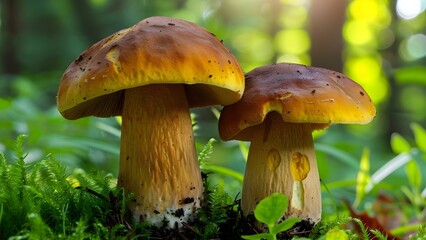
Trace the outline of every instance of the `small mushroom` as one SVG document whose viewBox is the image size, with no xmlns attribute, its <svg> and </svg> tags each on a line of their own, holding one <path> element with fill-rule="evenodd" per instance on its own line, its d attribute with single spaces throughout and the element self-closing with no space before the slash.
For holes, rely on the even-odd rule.
<svg viewBox="0 0 426 240">
<path fill-rule="evenodd" d="M 244 77 L 240 66 L 235 58 L 222 43 L 205 29 L 195 24 L 182 20 L 164 17 L 152 17 L 142 21 L 131 27 L 120 31 L 91 46 L 72 62 L 61 78 L 57 100 L 58 109 L 64 117 L 70 120 L 88 116 L 107 117 L 122 115 L 122 124 L 120 158 L 118 185 L 133 193 L 136 200 L 131 207 L 135 220 L 147 220 L 158 227 L 167 221 L 170 228 L 189 220 L 200 206 L 203 190 L 202 181 L 195 150 L 191 120 L 189 111 L 190 107 L 200 107 L 214 105 L 227 105 L 239 100 L 244 89 Z"/>
<path fill-rule="evenodd" d="M 242 210 L 245 215 L 251 214 L 257 203 L 264 198 L 275 192 L 280 192 L 288 196 L 290 200 L 289 208 L 284 218 L 296 217 L 314 224 L 321 220 L 321 194 L 319 177 L 312 136 L 312 131 L 325 128 L 334 123 L 353 123 L 366 124 L 374 118 L 376 111 L 369 97 L 360 85 L 336 72 L 324 69 L 294 64 L 281 63 L 257 68 L 246 74 L 246 88 L 243 97 L 237 102 L 223 108 L 219 121 L 219 132 L 222 140 L 235 140 L 251 141 L 243 185 L 242 198 Z"/>
</svg>

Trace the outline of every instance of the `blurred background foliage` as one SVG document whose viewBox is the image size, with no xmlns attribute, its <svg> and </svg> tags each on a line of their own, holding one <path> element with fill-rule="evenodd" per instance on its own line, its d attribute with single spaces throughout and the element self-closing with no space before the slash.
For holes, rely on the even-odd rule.
<svg viewBox="0 0 426 240">
<path fill-rule="evenodd" d="M 180 18 L 197 23 L 215 34 L 236 55 L 246 73 L 258 66 L 280 62 L 292 62 L 328 68 L 344 73 L 363 86 L 371 97 L 377 108 L 377 116 L 373 122 L 367 125 L 336 125 L 322 132 L 314 133 L 320 173 L 323 184 L 329 188 L 331 195 L 324 190 L 324 214 L 331 214 L 336 209 L 332 199 L 346 198 L 351 202 L 361 198 L 359 190 L 363 177 L 359 173 L 361 156 L 371 174 L 399 155 L 417 148 L 419 137 L 411 130 L 414 122 L 420 129 L 426 125 L 426 0 L 323 0 L 319 1 L 297 0 L 188 0 L 162 1 L 132 0 L 0 0 L 0 151 L 9 154 L 9 147 L 20 132 L 28 135 L 28 161 L 39 159 L 42 154 L 51 153 L 70 168 L 97 168 L 117 175 L 119 144 L 119 125 L 116 119 L 87 118 L 74 121 L 64 120 L 56 110 L 56 93 L 62 73 L 70 63 L 92 44 L 121 29 L 126 28 L 147 17 L 158 15 Z M 197 124 L 196 139 L 199 150 L 211 137 L 216 139 L 208 164 L 233 170 L 239 176 L 233 177 L 229 174 L 212 174 L 213 181 L 224 185 L 234 198 L 241 189 L 241 178 L 245 164 L 244 155 L 247 145 L 236 142 L 221 142 L 217 132 L 217 120 L 211 108 L 193 110 Z M 408 179 L 414 170 L 404 170 L 403 164 L 390 172 L 391 177 L 382 178 L 377 185 L 364 191 L 367 196 L 360 208 L 367 208 L 382 190 L 397 198 L 404 198 L 403 188 L 415 184 L 419 191 L 425 188 L 426 183 Z M 425 156 L 421 154 L 414 161 L 421 177 L 425 169 Z M 405 140 L 389 144 L 396 132 Z M 395 152 L 395 146 L 405 146 L 403 151 Z M 368 149 L 368 156 L 363 155 L 364 149 Z"/>
</svg>

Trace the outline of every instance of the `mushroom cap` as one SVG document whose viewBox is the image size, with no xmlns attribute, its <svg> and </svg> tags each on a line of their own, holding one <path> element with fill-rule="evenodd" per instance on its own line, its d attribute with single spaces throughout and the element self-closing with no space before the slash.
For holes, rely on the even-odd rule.
<svg viewBox="0 0 426 240">
<path fill-rule="evenodd" d="M 296 64 L 280 63 L 257 68 L 246 74 L 246 86 L 244 94 L 238 102 L 224 107 L 219 120 L 219 132 L 222 139 L 227 140 L 233 139 L 249 141 L 252 128 L 262 123 L 269 112 L 278 112 L 282 117 L 283 121 L 295 123 L 312 123 L 312 130 L 324 128 L 334 123 L 351 123 L 366 124 L 374 118 L 376 111 L 367 93 L 359 84 L 337 72 L 321 68 L 307 66 Z"/>
<path fill-rule="evenodd" d="M 239 100 L 244 90 L 244 75 L 238 62 L 229 50 L 211 33 L 196 24 L 182 20 L 157 16 L 145 19 L 130 28 L 124 29 L 92 45 L 70 64 L 61 78 L 57 99 L 58 110 L 66 119 L 75 119 L 87 116 L 107 117 L 121 115 L 124 95 L 122 90 L 152 84 L 187 84 L 185 89 L 188 102 L 190 107 L 199 107 L 211 105 L 227 105 Z"/>
</svg>

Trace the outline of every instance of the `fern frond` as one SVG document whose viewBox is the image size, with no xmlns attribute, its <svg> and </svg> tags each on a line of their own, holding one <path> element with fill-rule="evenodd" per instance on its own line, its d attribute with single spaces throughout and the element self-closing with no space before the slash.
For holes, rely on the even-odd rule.
<svg viewBox="0 0 426 240">
<path fill-rule="evenodd" d="M 228 217 L 227 212 L 229 208 L 227 207 L 232 205 L 232 199 L 224 190 L 221 186 L 216 186 L 212 188 L 208 183 L 205 183 L 205 187 L 208 189 L 205 198 L 205 205 L 198 213 L 198 218 L 201 224 L 199 226 L 195 226 L 193 230 L 195 232 L 199 235 L 200 239 L 206 239 L 217 238 L 219 233 L 220 224 L 225 223 Z"/>
<path fill-rule="evenodd" d="M 31 231 L 30 232 L 30 239 L 51 239 L 53 238 L 53 234 L 51 229 L 50 228 L 43 220 L 40 216 L 40 215 L 32 213 L 28 215 L 29 223 Z"/>
<path fill-rule="evenodd" d="M 10 181 L 8 181 L 10 177 L 9 174 L 9 168 L 5 157 L 3 153 L 0 153 L 0 203 L 4 203 L 6 201 L 7 197 L 10 192 L 10 187 L 8 183 Z"/>
<path fill-rule="evenodd" d="M 73 183 L 69 181 L 69 175 L 65 167 L 50 155 L 43 159 L 29 164 L 25 162 L 26 155 L 22 147 L 25 137 L 20 135 L 15 142 L 14 153 L 16 160 L 9 164 L 4 155 L 0 153 L 0 239 L 22 239 L 26 238 L 37 239 L 108 239 L 112 237 L 124 236 L 129 233 L 118 235 L 110 235 L 109 225 L 103 227 L 107 232 L 99 231 L 99 235 L 95 230 L 97 223 L 105 223 L 112 209 L 116 208 L 124 216 L 128 200 L 127 196 L 117 190 L 115 180 L 111 174 L 105 174 L 98 172 L 87 174 L 83 171 L 78 172 L 72 176 L 81 186 L 99 193 L 103 198 L 94 195 L 80 189 L 74 188 Z M 109 201 L 109 197 L 115 201 Z"/>
<path fill-rule="evenodd" d="M 412 239 L 426 239 L 426 224 L 423 224 L 419 226 L 417 233 Z"/>
<path fill-rule="evenodd" d="M 369 231 L 374 234 L 372 235 L 375 235 L 375 239 L 378 238 L 376 239 L 383 240 L 387 240 L 388 238 L 387 234 L 386 236 L 382 234 L 382 232 L 376 229 L 373 229 Z"/>
<path fill-rule="evenodd" d="M 207 159 L 209 158 L 213 151 L 213 145 L 216 141 L 216 139 L 212 138 L 211 137 L 204 147 L 200 152 L 198 158 L 199 163 L 200 167 L 206 164 Z"/>
<path fill-rule="evenodd" d="M 359 225 L 357 226 L 359 226 L 363 236 L 363 239 L 370 239 L 370 235 L 369 230 L 367 227 L 365 227 L 363 223 L 360 219 L 356 218 L 352 218 L 353 221 Z"/>
<path fill-rule="evenodd" d="M 16 158 L 16 160 L 15 164 L 11 165 L 10 171 L 9 172 L 11 177 L 8 179 L 13 186 L 13 188 L 18 189 L 18 195 L 20 200 L 22 201 L 24 197 L 24 189 L 27 184 L 27 166 L 25 162 L 26 155 L 24 155 L 22 147 L 22 144 L 24 139 L 23 135 L 20 135 L 17 139 L 14 149 L 14 153 Z"/>
<path fill-rule="evenodd" d="M 2 202 L 0 205 L 0 227 L 2 222 L 4 211 L 4 205 Z M 1 229 L 0 231 L 0 237 L 1 235 Z"/>
<path fill-rule="evenodd" d="M 67 180 L 68 175 L 66 169 L 59 161 L 55 159 L 49 154 L 46 159 L 40 162 L 40 169 L 35 169 L 40 173 L 43 180 L 43 185 L 38 184 L 40 188 L 46 188 L 50 191 L 59 192 L 63 194 L 63 198 L 67 199 L 71 197 L 71 193 L 72 187 Z"/>
<path fill-rule="evenodd" d="M 25 159 L 26 155 L 25 156 L 23 148 L 23 144 L 24 140 L 28 137 L 24 134 L 20 134 L 17 138 L 14 145 L 13 150 L 13 152 L 16 158 L 16 160 L 21 160 Z"/>
</svg>

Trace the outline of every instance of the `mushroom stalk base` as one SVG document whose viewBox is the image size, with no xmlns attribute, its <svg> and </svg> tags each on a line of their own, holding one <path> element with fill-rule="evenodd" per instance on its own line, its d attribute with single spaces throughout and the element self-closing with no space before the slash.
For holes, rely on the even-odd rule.
<svg viewBox="0 0 426 240">
<path fill-rule="evenodd" d="M 141 87 L 125 90 L 125 100 L 122 119 L 122 129 L 119 176 L 118 184 L 127 191 L 133 193 L 135 200 L 130 207 L 134 217 L 138 221 L 148 221 L 155 225 L 160 227 L 166 224 L 171 228 L 183 225 L 180 223 L 189 221 L 195 213 L 195 209 L 199 208 L 203 190 L 202 181 L 196 154 L 191 119 L 183 85 L 149 85 Z"/>
<path fill-rule="evenodd" d="M 288 123 L 283 121 L 280 115 L 274 112 L 269 114 L 262 124 L 258 126 L 253 130 L 251 138 L 252 140 L 250 147 L 243 185 L 242 198 L 242 210 L 245 215 L 251 214 L 259 201 L 267 197 L 273 193 L 278 192 L 285 194 L 289 199 L 289 206 L 283 218 L 296 217 L 314 223 L 320 222 L 321 216 L 321 199 L 320 182 L 312 137 L 312 129 L 311 124 L 295 123 Z"/>
</svg>

